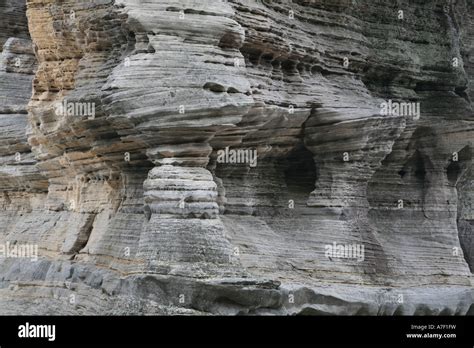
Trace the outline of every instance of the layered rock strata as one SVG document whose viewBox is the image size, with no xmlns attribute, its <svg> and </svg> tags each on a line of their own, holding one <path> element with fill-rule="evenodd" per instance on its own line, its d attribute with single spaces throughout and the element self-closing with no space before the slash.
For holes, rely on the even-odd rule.
<svg viewBox="0 0 474 348">
<path fill-rule="evenodd" d="M 473 314 L 474 221 L 472 156 L 474 129 L 472 100 L 474 7 L 467 1 L 370 1 L 220 1 L 168 0 L 164 1 L 110 0 L 93 1 L 21 0 L 0 3 L 0 42 L 3 46 L 0 63 L 0 205 L 0 244 L 38 246 L 38 259 L 0 257 L 0 314 L 376 314 L 380 315 Z"/>
</svg>

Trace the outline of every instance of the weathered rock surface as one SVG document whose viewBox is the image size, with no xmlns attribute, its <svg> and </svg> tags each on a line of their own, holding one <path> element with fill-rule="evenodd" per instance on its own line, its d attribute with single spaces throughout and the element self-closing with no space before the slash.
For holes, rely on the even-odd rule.
<svg viewBox="0 0 474 348">
<path fill-rule="evenodd" d="M 332 1 L 99 0 L 87 1 L 57 0 L 0 1 L 0 131 L 0 245 L 38 245 L 38 260 L 0 256 L 0 314 L 369 314 L 373 315 L 474 314 L 473 270 L 474 266 L 474 174 L 472 165 L 474 140 L 474 5 L 465 0 L 449 1 Z M 333 244 L 364 248 L 358 258 L 326 253 Z M 382 104 L 387 103 L 414 103 L 411 112 L 384 114 Z"/>
</svg>

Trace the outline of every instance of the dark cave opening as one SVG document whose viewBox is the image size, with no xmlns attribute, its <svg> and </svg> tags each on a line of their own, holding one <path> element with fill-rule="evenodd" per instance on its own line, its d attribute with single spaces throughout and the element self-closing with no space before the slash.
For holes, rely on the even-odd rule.
<svg viewBox="0 0 474 348">
<path fill-rule="evenodd" d="M 407 161 L 403 167 L 398 173 L 402 179 L 409 180 L 414 178 L 418 182 L 422 183 L 425 181 L 426 175 L 425 161 L 419 151 L 415 151 L 412 157 Z"/>
<path fill-rule="evenodd" d="M 219 192 L 219 198 L 223 214 L 230 215 L 279 216 L 284 216 L 305 210 L 310 193 L 314 191 L 317 174 L 313 154 L 301 143 L 282 157 L 265 157 L 256 168 L 250 168 L 246 165 L 218 164 L 213 172 L 218 179 L 217 184 L 222 188 Z"/>
<path fill-rule="evenodd" d="M 461 168 L 458 162 L 452 161 L 447 168 L 447 177 L 450 184 L 454 186 L 455 184 L 456 186 L 457 179 L 458 179 L 461 172 Z"/>
<path fill-rule="evenodd" d="M 305 147 L 302 144 L 292 151 L 282 162 L 285 182 L 288 188 L 289 194 L 305 195 L 305 201 L 309 195 L 315 188 L 315 183 L 317 179 L 317 169 L 313 158 L 313 154 Z"/>
</svg>

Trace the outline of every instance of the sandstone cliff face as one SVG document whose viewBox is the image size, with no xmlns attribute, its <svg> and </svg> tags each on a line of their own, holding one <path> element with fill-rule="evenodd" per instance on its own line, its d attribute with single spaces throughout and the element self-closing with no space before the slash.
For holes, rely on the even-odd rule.
<svg viewBox="0 0 474 348">
<path fill-rule="evenodd" d="M 0 173 L 0 245 L 38 245 L 38 259 L 0 257 L 0 314 L 238 314 L 473 314 L 474 225 L 472 152 L 474 136 L 474 5 L 468 1 L 333 1 L 96 0 L 92 1 L 0 0 Z M 412 113 L 383 114 L 381 104 L 414 103 Z M 359 258 L 327 253 L 334 244 L 359 247 Z M 246 156 L 241 163 L 231 163 L 235 153 Z"/>
</svg>

